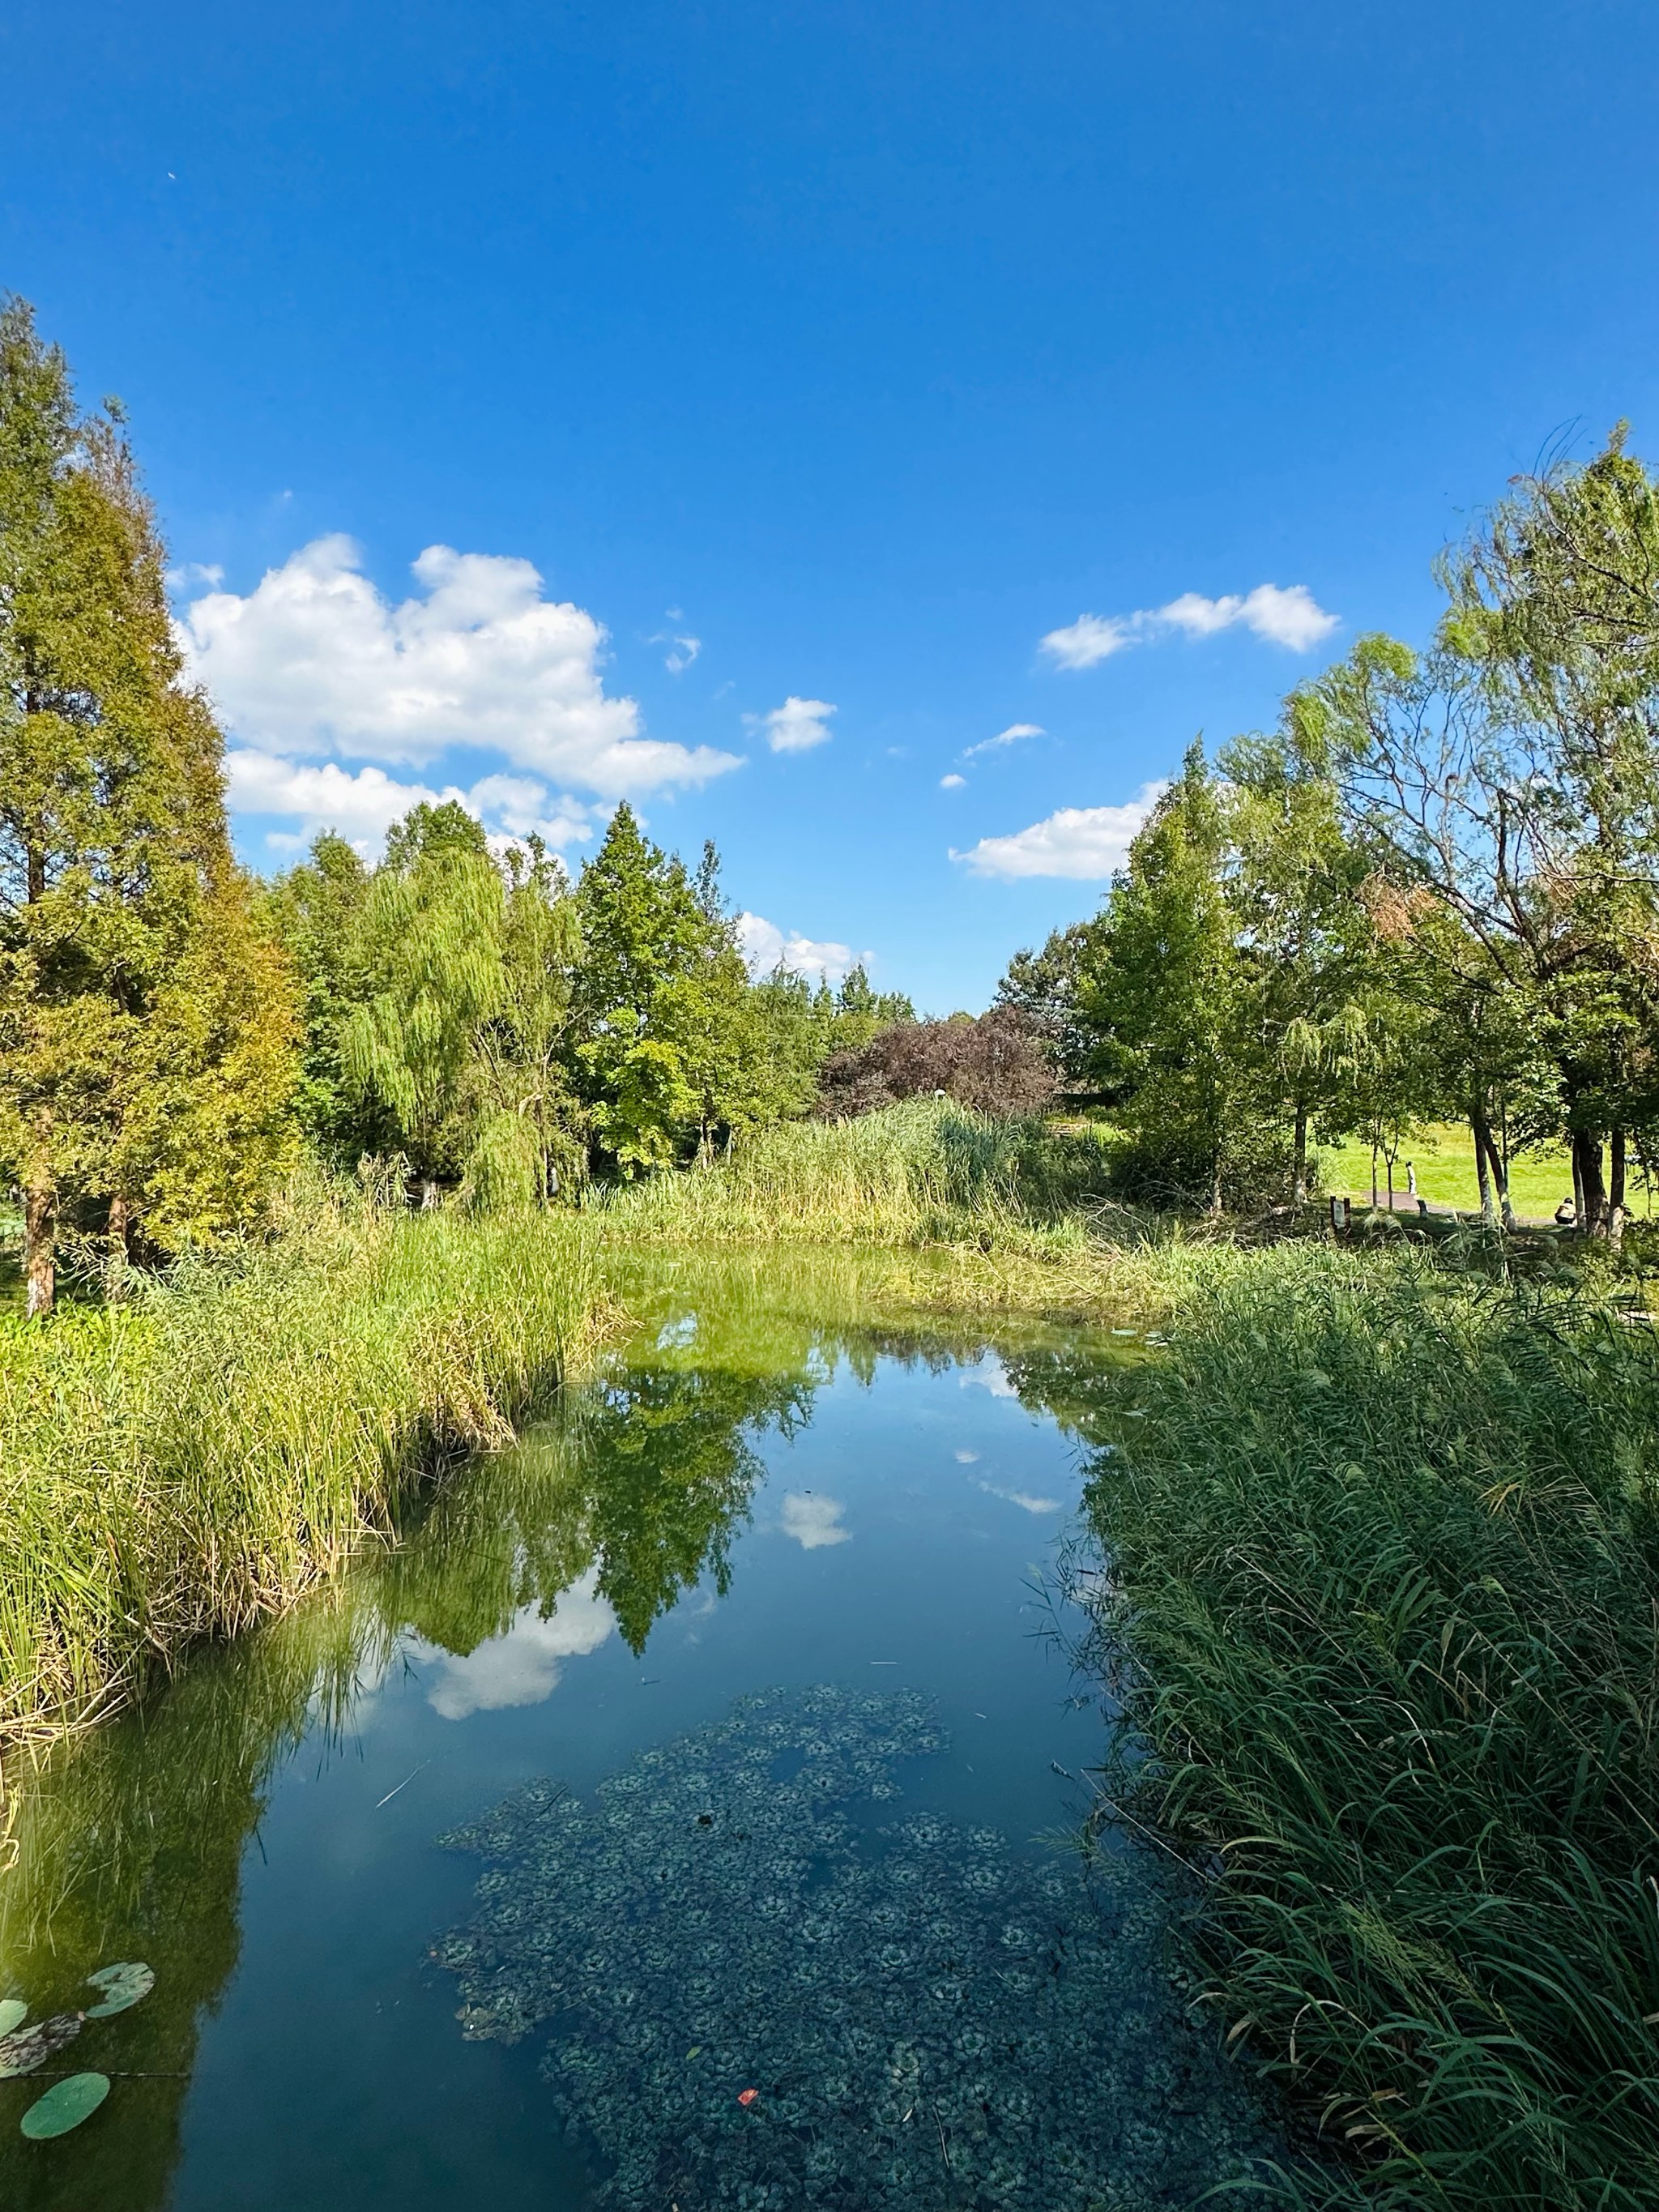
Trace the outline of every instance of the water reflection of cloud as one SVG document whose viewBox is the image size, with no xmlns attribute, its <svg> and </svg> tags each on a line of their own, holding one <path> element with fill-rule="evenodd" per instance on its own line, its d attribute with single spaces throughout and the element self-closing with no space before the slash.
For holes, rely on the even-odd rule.
<svg viewBox="0 0 1659 2212">
<path fill-rule="evenodd" d="M 980 1455 L 977 1452 L 966 1449 L 958 1449 L 954 1455 L 957 1462 L 964 1465 L 973 1465 L 979 1461 Z"/>
<path fill-rule="evenodd" d="M 1012 1504 L 1032 1514 L 1044 1514 L 1063 1510 L 1063 1501 L 1050 1498 L 1000 1486 L 981 1480 L 976 1486 L 986 1493 Z"/>
<path fill-rule="evenodd" d="M 801 1492 L 789 1492 L 781 1500 L 781 1523 L 783 1532 L 808 1550 L 841 1543 L 850 1540 L 851 1532 L 839 1524 L 845 1508 L 842 1503 L 823 1496 Z"/>
<path fill-rule="evenodd" d="M 995 1354 L 985 1354 L 971 1366 L 963 1366 L 959 1376 L 960 1388 L 977 1387 L 986 1389 L 994 1397 L 1016 1399 L 1018 1394 L 999 1358 Z"/>
<path fill-rule="evenodd" d="M 676 1320 L 665 1322 L 659 1330 L 656 1341 L 657 1348 L 660 1350 L 686 1349 L 696 1340 L 699 1326 L 699 1316 L 695 1313 L 690 1313 Z"/>
<path fill-rule="evenodd" d="M 552 1617 L 544 1619 L 538 1605 L 523 1609 L 507 1631 L 465 1656 L 440 1654 L 427 1701 L 442 1717 L 459 1720 L 473 1712 L 534 1705 L 547 1698 L 560 1680 L 563 1659 L 591 1653 L 605 1643 L 617 1627 L 610 1604 L 596 1594 L 598 1566 L 558 1595 Z"/>
</svg>

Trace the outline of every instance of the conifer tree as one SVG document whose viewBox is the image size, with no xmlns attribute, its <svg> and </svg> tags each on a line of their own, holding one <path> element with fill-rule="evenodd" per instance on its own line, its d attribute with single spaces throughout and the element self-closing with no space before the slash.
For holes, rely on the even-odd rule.
<svg viewBox="0 0 1659 2212">
<path fill-rule="evenodd" d="M 222 741 L 204 699 L 185 685 L 166 607 L 163 551 L 113 404 L 98 416 L 79 411 L 62 351 L 40 340 L 27 305 L 0 303 L 0 1155 L 23 1188 L 28 1310 L 52 1308 L 59 1219 L 66 1210 L 84 1226 L 89 1206 L 122 1239 L 137 1229 L 161 1247 L 228 1234 L 282 1168 L 288 1152 L 293 1006 L 284 969 L 260 932 L 228 849 L 221 774 Z M 238 1171 L 227 1176 L 211 1134 L 231 1116 L 246 1146 Z"/>
</svg>

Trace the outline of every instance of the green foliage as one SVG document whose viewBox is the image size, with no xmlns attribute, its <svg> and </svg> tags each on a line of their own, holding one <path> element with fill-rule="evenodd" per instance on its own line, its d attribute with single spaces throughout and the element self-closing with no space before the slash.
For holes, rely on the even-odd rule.
<svg viewBox="0 0 1659 2212">
<path fill-rule="evenodd" d="M 58 1216 L 67 1211 L 169 1249 L 220 1240 L 251 1217 L 289 1166 L 294 1010 L 290 988 L 229 854 L 221 779 L 222 741 L 204 700 L 184 685 L 164 593 L 165 557 L 114 411 L 92 417 L 78 412 L 62 354 L 40 341 L 26 306 L 0 306 L 0 1163 L 26 1187 L 31 1302 L 50 1305 Z"/>
<path fill-rule="evenodd" d="M 1163 795 L 1138 838 L 1091 938 L 1083 974 L 1081 1011 L 1093 1038 L 1086 1070 L 1128 1140 L 1131 1184 L 1163 1199 L 1200 1197 L 1218 1212 L 1234 1161 L 1249 1151 L 1252 1117 L 1247 1048 L 1247 975 L 1228 890 L 1229 829 L 1224 796 L 1196 744 L 1188 752 L 1182 778 Z"/>
<path fill-rule="evenodd" d="M 1003 1231 L 1054 1225 L 1103 1192 L 1107 1156 L 1094 1139 L 1051 1130 L 1041 1121 L 985 1117 L 949 1099 L 917 1098 L 844 1121 L 787 1123 L 763 1133 L 706 1174 L 659 1180 L 613 1196 L 605 1213 L 625 1235 L 702 1242 L 793 1238 L 825 1243 L 914 1243 L 963 1238 L 988 1243 Z"/>
<path fill-rule="evenodd" d="M 490 1225 L 446 1214 L 380 1214 L 366 1201 L 319 1194 L 293 1211 L 277 1239 L 236 1261 L 185 1264 L 112 1310 L 66 1309 L 46 1332 L 0 1321 L 0 1554 L 14 1564 L 0 1583 L 0 1735 L 104 1710 L 195 1637 L 237 1630 L 275 1609 L 388 1517 L 401 1486 L 445 1454 L 504 1443 L 514 1415 L 535 1402 L 591 1342 L 602 1304 L 581 1224 L 552 1217 Z"/>
<path fill-rule="evenodd" d="M 1528 2206 L 1634 2212 L 1659 2197 L 1659 1949 L 1652 1901 L 1659 1866 L 1659 1789 L 1650 1749 L 1659 1704 L 1652 1623 L 1659 1556 L 1651 1413 L 1659 1370 L 1650 1334 L 1595 1304 L 1479 1285 L 1407 1259 L 1355 1262 L 1302 1247 L 1216 1266 L 1178 1304 L 1169 1362 L 1146 1372 L 1132 1433 L 1095 1463 L 1091 1498 L 1114 1565 L 1098 1648 L 1154 1756 L 1115 1785 L 1199 1870 L 1195 1925 L 1214 2010 L 1361 2160 L 1356 2197 L 1401 2212 Z"/>
</svg>

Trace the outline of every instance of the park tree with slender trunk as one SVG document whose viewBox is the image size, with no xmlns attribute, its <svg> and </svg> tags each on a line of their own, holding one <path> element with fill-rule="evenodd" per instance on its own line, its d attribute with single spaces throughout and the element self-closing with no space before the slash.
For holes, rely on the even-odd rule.
<svg viewBox="0 0 1659 2212">
<path fill-rule="evenodd" d="M 1489 1005 L 1491 1033 L 1521 1028 L 1542 1042 L 1554 1066 L 1559 1119 L 1571 1142 L 1581 1225 L 1616 1243 L 1622 1227 L 1629 1131 L 1650 1119 L 1659 958 L 1659 492 L 1618 434 L 1590 464 L 1524 480 L 1440 566 L 1449 605 L 1431 648 L 1421 655 L 1384 636 L 1363 638 L 1347 659 L 1293 697 L 1291 723 L 1306 757 L 1337 781 L 1352 830 L 1402 898 L 1423 891 L 1451 921 L 1446 1007 Z"/>
</svg>

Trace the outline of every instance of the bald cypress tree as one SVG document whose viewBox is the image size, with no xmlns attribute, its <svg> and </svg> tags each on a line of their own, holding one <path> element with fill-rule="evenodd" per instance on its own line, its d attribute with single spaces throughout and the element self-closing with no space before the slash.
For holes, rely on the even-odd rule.
<svg viewBox="0 0 1659 2212">
<path fill-rule="evenodd" d="M 131 459 L 118 408 L 82 413 L 62 352 L 40 340 L 27 305 L 0 302 L 0 1158 L 23 1188 L 28 1310 L 51 1310 L 59 1223 L 67 1208 L 82 1225 L 99 1215 L 124 1238 L 137 1224 L 162 1246 L 214 1239 L 234 1225 L 286 1156 L 295 1006 L 285 970 L 260 931 L 228 842 L 221 767 L 222 742 L 205 700 L 185 684 L 165 602 L 163 549 Z M 222 1139 L 234 1128 L 238 1158 L 228 1162 Z"/>
</svg>

